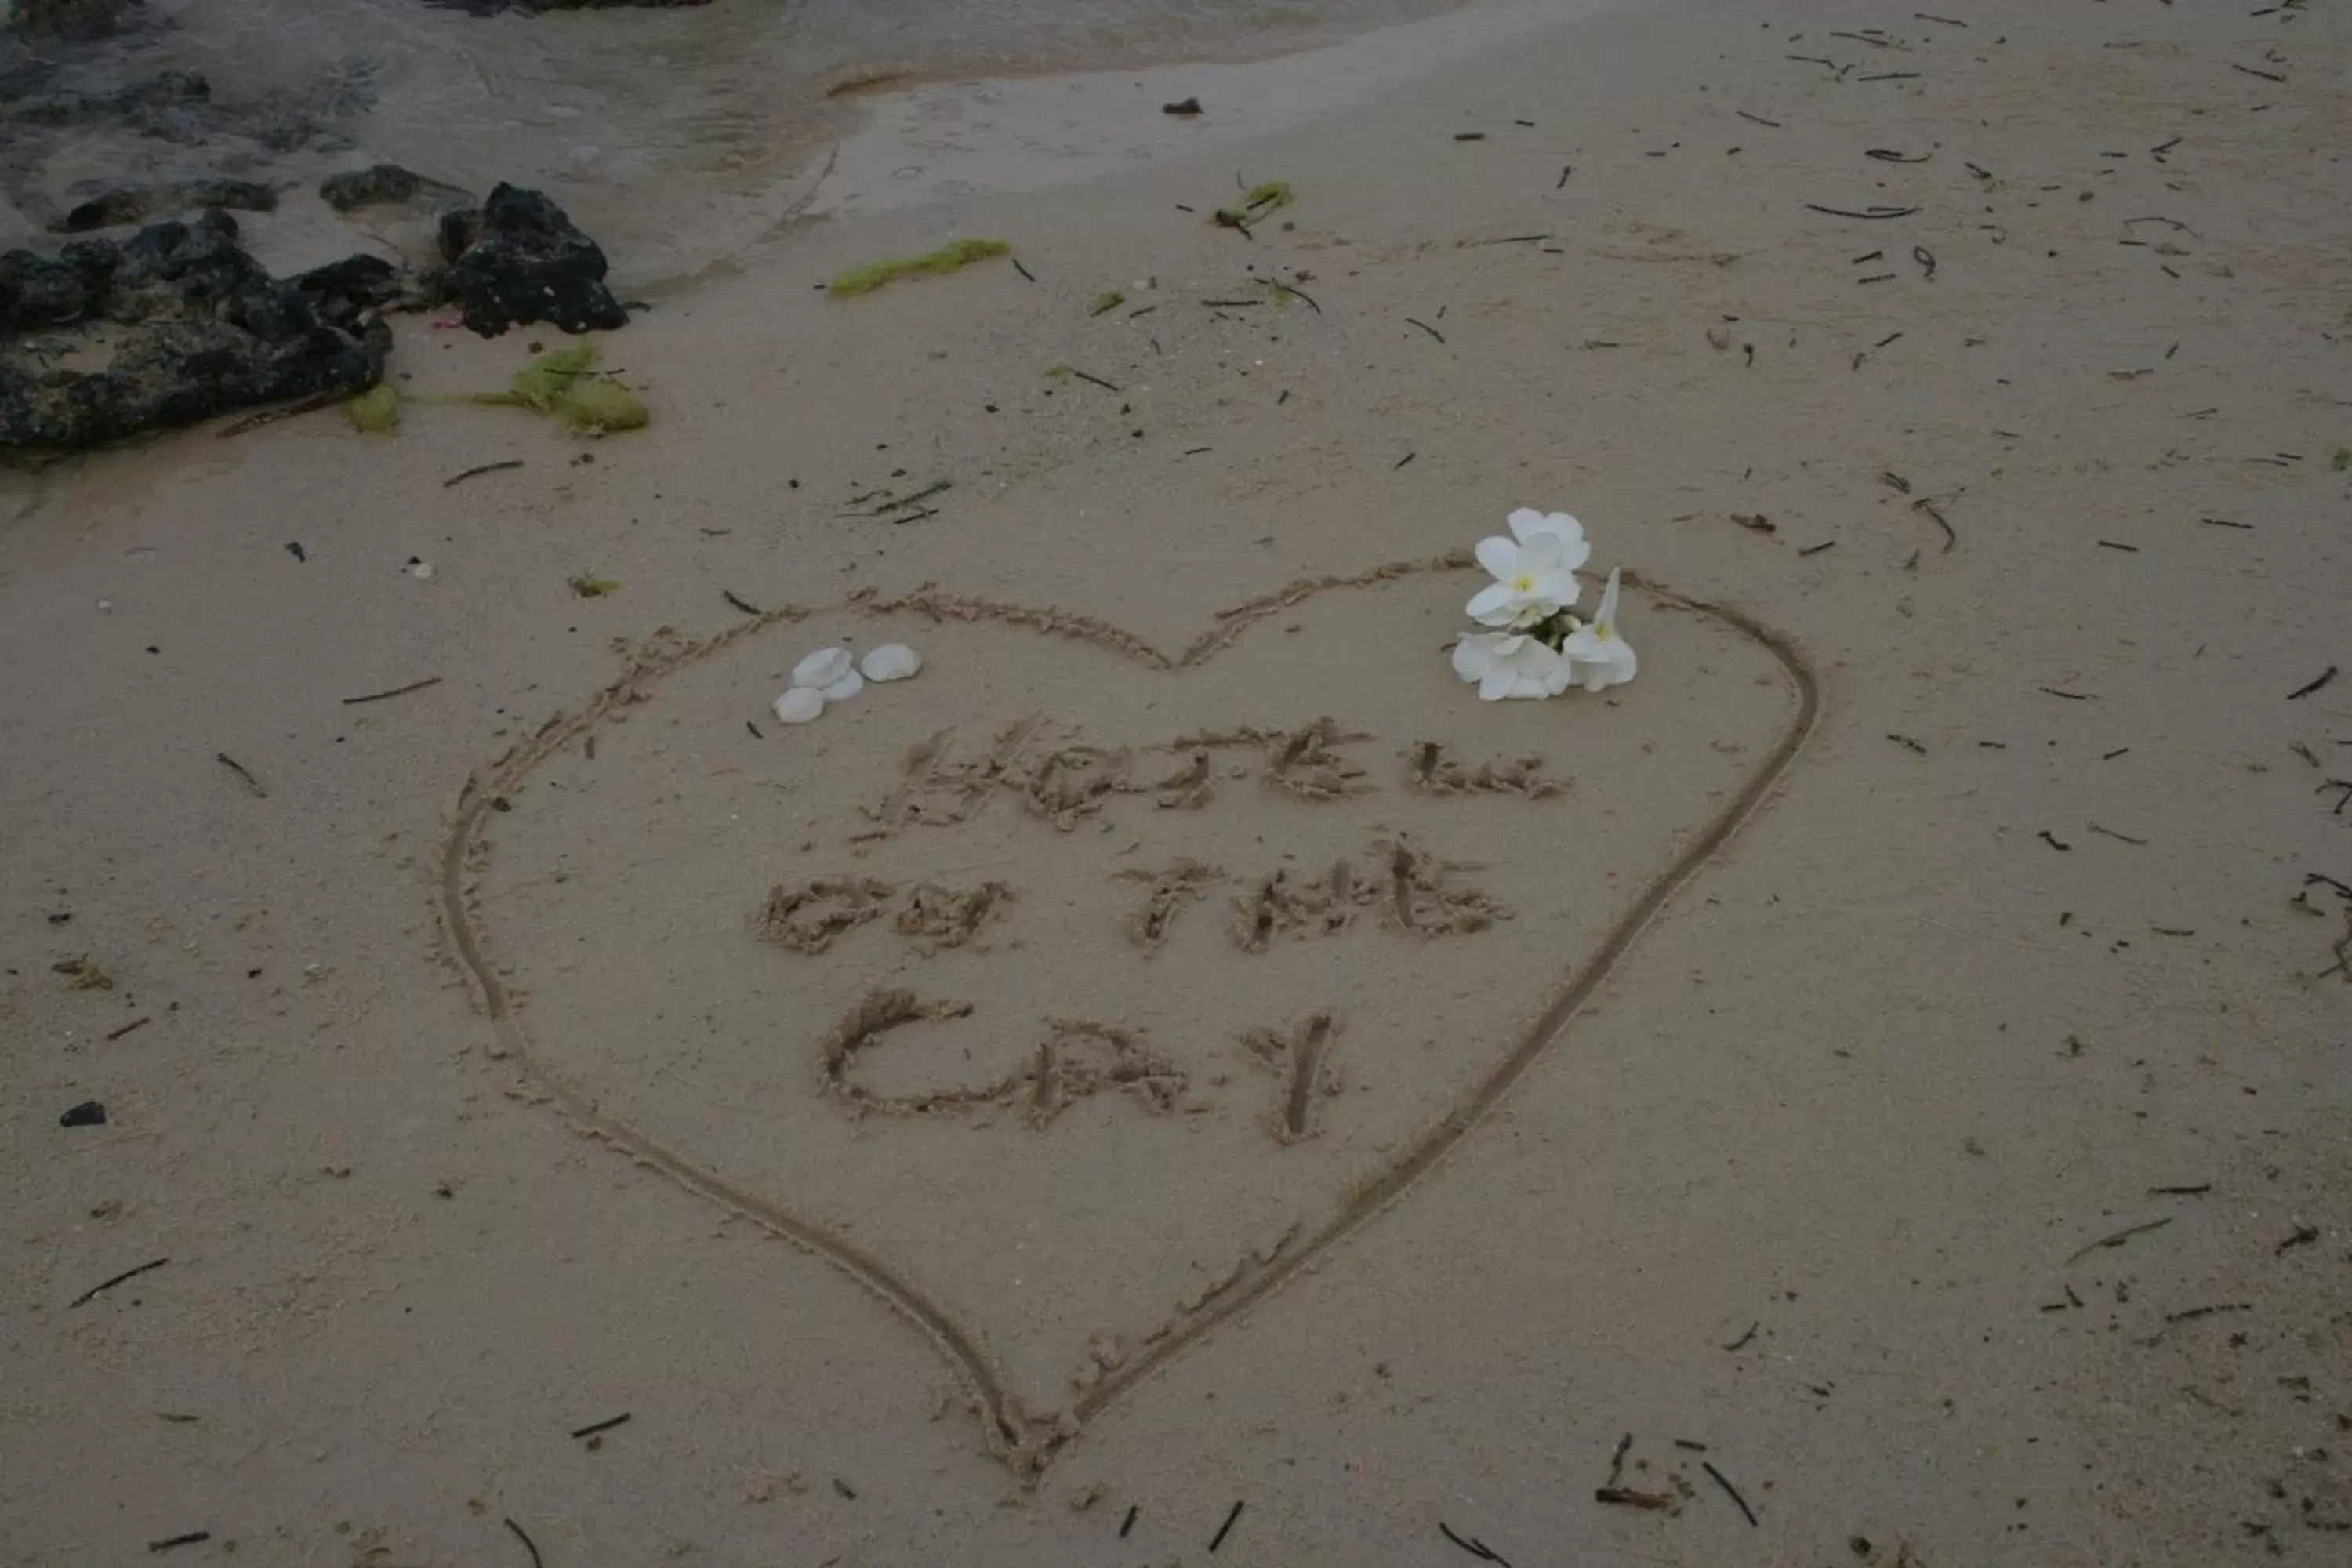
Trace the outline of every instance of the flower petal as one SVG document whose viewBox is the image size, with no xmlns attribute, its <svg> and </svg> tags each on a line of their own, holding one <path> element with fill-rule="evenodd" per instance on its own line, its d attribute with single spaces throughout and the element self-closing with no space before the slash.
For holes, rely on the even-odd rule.
<svg viewBox="0 0 2352 1568">
<path fill-rule="evenodd" d="M 1480 681 L 1479 695 L 1482 700 L 1489 701 L 1498 700 L 1509 695 L 1517 681 L 1517 676 L 1508 667 L 1498 663 L 1488 670 Z"/>
<path fill-rule="evenodd" d="M 1539 531 L 1546 521 L 1545 514 L 1529 508 L 1519 508 L 1510 512 L 1506 521 L 1513 537 L 1524 545 L 1535 531 Z"/>
<path fill-rule="evenodd" d="M 1517 571 L 1520 551 L 1511 541 L 1498 536 L 1490 536 L 1481 540 L 1475 548 L 1475 555 L 1479 564 L 1498 580 L 1507 579 Z"/>
<path fill-rule="evenodd" d="M 1562 541 L 1555 534 L 1538 533 L 1522 545 L 1517 553 L 1517 568 L 1519 572 L 1538 574 L 1559 569 L 1563 554 Z"/>
<path fill-rule="evenodd" d="M 1468 602 L 1465 611 L 1470 617 L 1485 625 L 1500 626 L 1508 624 L 1516 615 L 1515 595 L 1506 584 L 1496 583 L 1483 589 Z"/>
<path fill-rule="evenodd" d="M 1595 618 L 1596 625 L 1607 628 L 1613 636 L 1620 593 L 1621 568 L 1612 567 L 1605 586 L 1601 605 Z"/>
<path fill-rule="evenodd" d="M 1494 667 L 1493 635 L 1465 635 L 1458 639 L 1452 650 L 1451 662 L 1454 672 L 1465 681 L 1477 682 Z"/>
</svg>

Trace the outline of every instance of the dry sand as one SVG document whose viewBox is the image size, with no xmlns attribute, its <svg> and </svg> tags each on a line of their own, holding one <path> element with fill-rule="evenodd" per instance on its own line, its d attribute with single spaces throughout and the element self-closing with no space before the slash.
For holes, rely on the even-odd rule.
<svg viewBox="0 0 2352 1568">
<path fill-rule="evenodd" d="M 1301 1564 L 1472 1562 L 1444 1530 L 1515 1563 L 2185 1564 L 2352 1557 L 2352 675 L 2347 616 L 2352 229 L 2344 202 L 2351 26 L 2340 9 L 1947 0 L 1940 21 L 1861 3 L 1670 0 L 1582 18 L 1481 5 L 1313 55 L 1242 67 L 928 87 L 876 105 L 796 222 L 740 266 L 656 294 L 609 357 L 656 410 L 650 431 L 583 444 L 508 410 L 420 405 L 389 443 L 322 416 L 77 462 L 0 503 L 0 900 L 7 1237 L 0 1300 L 0 1557 L 22 1564 L 123 1562 L 189 1531 L 171 1561 L 406 1565 L 589 1563 L 1206 1563 Z M 1524 503 L 1571 510 L 1645 583 L 1624 614 L 1643 674 L 1611 699 L 1481 707 L 1444 662 L 1472 575 L 1442 562 Z M 931 666 L 797 731 L 765 711 L 803 652 L 899 637 Z M 1011 240 L 1034 282 L 1002 262 L 843 302 L 812 289 L 837 268 L 967 235 Z M 497 384 L 526 352 L 408 323 L 398 362 L 417 394 Z M 1299 195 L 1249 238 L 1205 222 L 1240 174 Z M 1441 787 L 1535 754 L 1517 788 Z M 910 521 L 870 514 L 943 479 Z"/>
</svg>

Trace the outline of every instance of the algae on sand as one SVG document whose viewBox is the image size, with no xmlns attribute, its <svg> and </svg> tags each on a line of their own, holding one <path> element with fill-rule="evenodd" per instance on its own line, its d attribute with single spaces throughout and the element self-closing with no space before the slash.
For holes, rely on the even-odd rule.
<svg viewBox="0 0 2352 1568">
<path fill-rule="evenodd" d="M 1247 190 L 1237 206 L 1216 209 L 1210 221 L 1221 226 L 1241 228 L 1257 221 L 1268 213 L 1291 205 L 1295 198 L 1290 184 L 1286 181 L 1269 181 Z"/>
<path fill-rule="evenodd" d="M 828 286 L 831 296 L 847 297 L 869 293 L 902 277 L 952 272 L 982 260 L 1012 256 L 1012 247 L 1002 241 L 965 238 L 920 256 L 883 260 L 846 269 L 834 276 Z"/>
<path fill-rule="evenodd" d="M 649 422 L 649 410 L 635 395 L 614 381 L 592 378 L 590 373 L 599 351 L 597 344 L 583 342 L 537 356 L 512 378 L 509 392 L 470 395 L 463 401 L 493 405 L 510 405 L 560 416 L 574 433 L 596 435 L 643 427 Z"/>
<path fill-rule="evenodd" d="M 346 403 L 347 414 L 353 426 L 364 434 L 389 436 L 396 434 L 401 421 L 400 398 L 396 388 L 391 382 L 381 382 L 373 388 Z"/>
</svg>

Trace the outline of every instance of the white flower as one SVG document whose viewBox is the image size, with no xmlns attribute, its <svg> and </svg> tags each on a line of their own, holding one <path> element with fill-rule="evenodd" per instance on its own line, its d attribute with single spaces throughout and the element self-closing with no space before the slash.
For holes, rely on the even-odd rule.
<svg viewBox="0 0 2352 1568">
<path fill-rule="evenodd" d="M 826 647 L 807 655 L 795 667 L 792 679 L 793 686 L 822 689 L 837 683 L 856 670 L 849 651 L 838 647 Z"/>
<path fill-rule="evenodd" d="M 852 668 L 838 680 L 818 689 L 828 706 L 845 701 L 858 695 L 864 689 L 866 681 L 856 668 Z"/>
<path fill-rule="evenodd" d="M 1543 513 L 1522 507 L 1510 513 L 1507 521 L 1514 538 L 1524 545 L 1538 535 L 1550 535 L 1560 540 L 1563 551 L 1561 565 L 1570 573 L 1582 566 L 1590 557 L 1591 546 L 1578 520 L 1565 512 Z"/>
<path fill-rule="evenodd" d="M 1454 646 L 1452 656 L 1453 668 L 1464 680 L 1477 684 L 1482 700 L 1543 698 L 1559 694 L 1572 682 L 1573 673 L 1569 660 L 1537 638 L 1519 633 L 1465 634 Z"/>
<path fill-rule="evenodd" d="M 1620 587 L 1620 570 L 1612 568 L 1598 613 L 1591 623 L 1572 632 L 1564 641 L 1560 653 L 1576 667 L 1575 678 L 1589 691 L 1596 692 L 1633 679 L 1639 665 L 1634 652 L 1617 632 L 1616 621 Z"/>
<path fill-rule="evenodd" d="M 907 645 L 894 643 L 880 646 L 867 652 L 861 661 L 862 673 L 867 681 L 885 682 L 908 679 L 920 671 L 923 660 L 918 652 Z"/>
<path fill-rule="evenodd" d="M 789 689 L 773 701 L 772 710 L 779 721 L 787 724 L 803 724 L 816 719 L 824 710 L 825 700 L 821 692 L 812 688 L 796 686 Z"/>
<path fill-rule="evenodd" d="M 1496 580 L 1468 601 L 1466 614 L 1486 626 L 1525 628 L 1575 603 L 1580 589 L 1572 572 L 1564 563 L 1566 549 L 1559 535 L 1540 532 L 1521 544 L 1497 536 L 1483 539 L 1476 548 L 1476 559 Z"/>
</svg>

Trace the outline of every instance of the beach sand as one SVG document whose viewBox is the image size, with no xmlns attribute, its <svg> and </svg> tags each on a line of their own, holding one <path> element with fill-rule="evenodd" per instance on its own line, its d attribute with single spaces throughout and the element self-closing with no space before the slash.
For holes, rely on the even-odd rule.
<svg viewBox="0 0 2352 1568">
<path fill-rule="evenodd" d="M 2011 1565 L 2338 1562 L 2352 1546 L 2352 810 L 2350 625 L 2351 228 L 2343 202 L 2352 21 L 2310 9 L 1948 0 L 1936 17 L 1837 0 L 1663 0 L 1589 15 L 1480 5 L 1286 60 L 913 89 L 812 170 L 804 211 L 733 266 L 656 289 L 604 361 L 653 407 L 650 429 L 583 441 L 517 411 L 420 401 L 501 384 L 545 331 L 486 342 L 407 320 L 394 363 L 415 402 L 389 441 L 328 413 L 76 460 L 0 496 L 0 1037 L 5 1047 L 0 1557 L 30 1565 L 147 1558 L 299 1564 L 1404 1563 Z M 1523 504 L 1577 513 L 1626 590 L 1640 679 L 1607 694 L 1483 706 L 1446 667 L 1475 542 Z M 797 730 L 768 712 L 803 653 L 898 639 L 929 663 Z M 839 268 L 974 237 L 1018 255 L 844 300 L 820 287 Z M 1297 193 L 1244 236 L 1207 216 L 1265 179 Z"/>
</svg>

